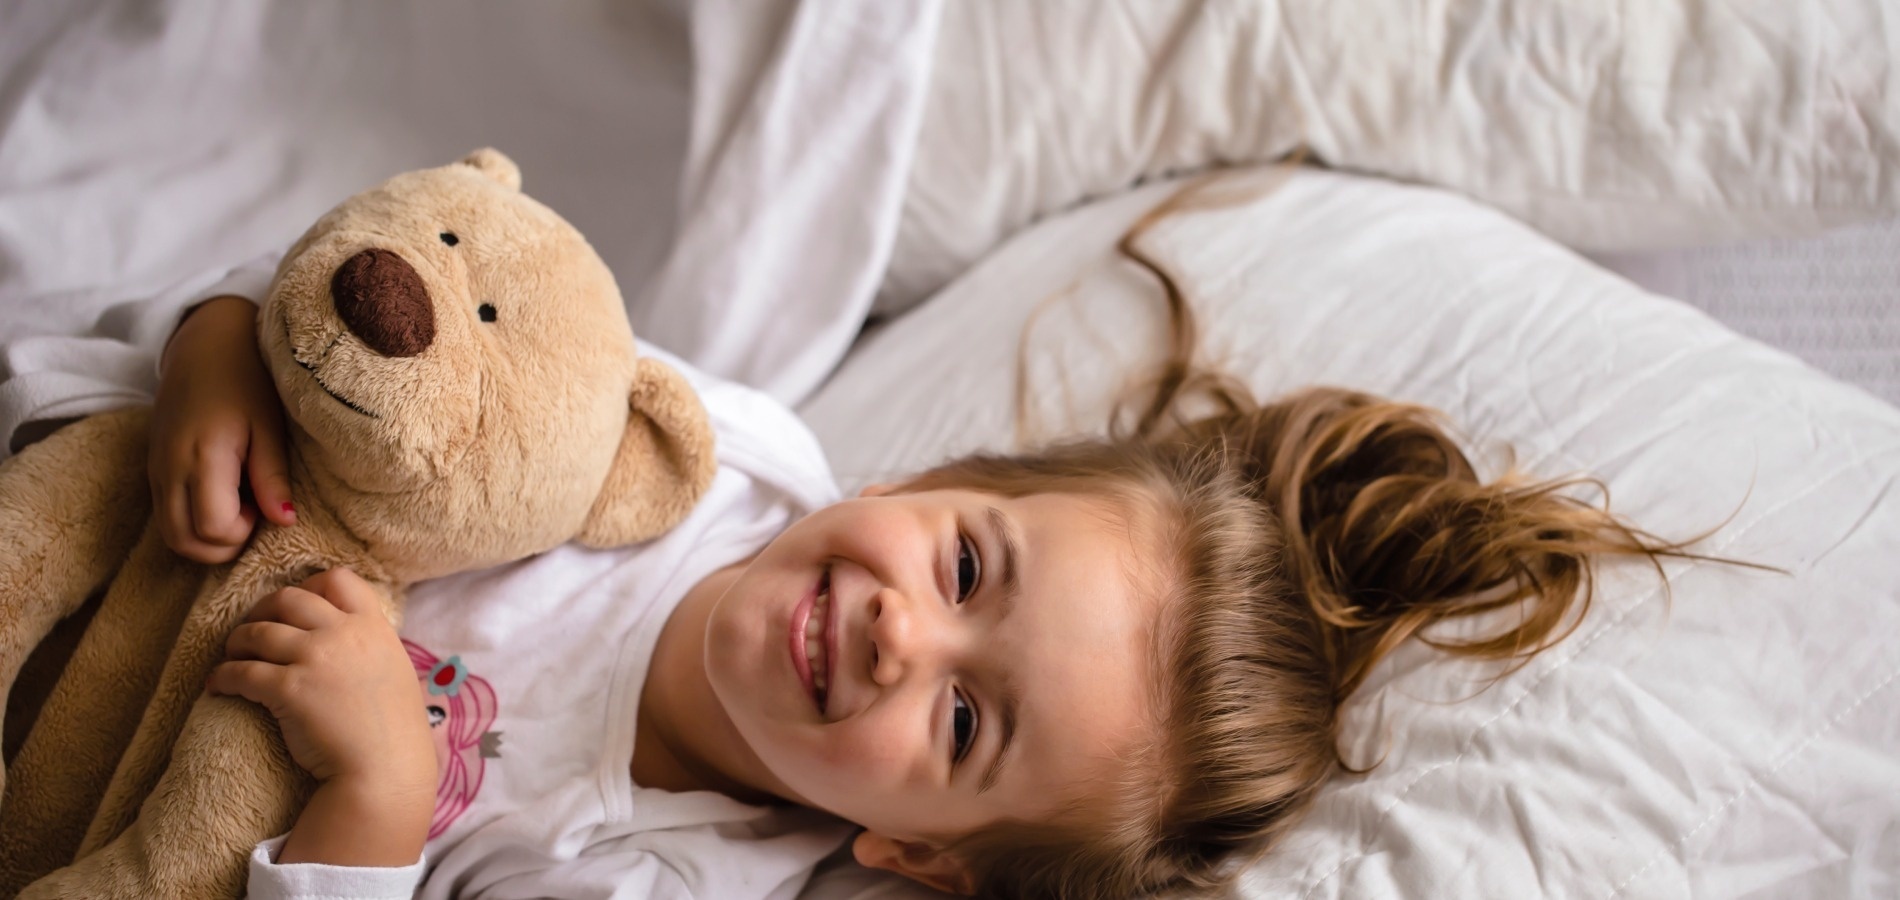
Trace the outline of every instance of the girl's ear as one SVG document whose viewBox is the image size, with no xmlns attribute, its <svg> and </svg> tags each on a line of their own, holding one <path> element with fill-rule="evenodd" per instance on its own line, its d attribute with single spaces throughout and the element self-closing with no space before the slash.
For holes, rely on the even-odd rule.
<svg viewBox="0 0 1900 900">
<path fill-rule="evenodd" d="M 896 840 L 867 830 L 858 835 L 853 844 L 853 854 L 859 865 L 894 872 L 946 893 L 969 896 L 974 890 L 968 871 L 960 861 L 946 852 L 921 843 Z"/>
</svg>

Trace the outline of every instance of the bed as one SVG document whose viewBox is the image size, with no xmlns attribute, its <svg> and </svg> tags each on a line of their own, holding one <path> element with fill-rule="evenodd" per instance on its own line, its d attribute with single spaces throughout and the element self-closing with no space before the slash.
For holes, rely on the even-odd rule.
<svg viewBox="0 0 1900 900">
<path fill-rule="evenodd" d="M 796 3 L 383 5 L 103 2 L 15 6 L 0 19 L 0 339 L 112 329 L 114 304 L 190 284 L 291 238 L 337 198 L 385 175 L 495 143 L 522 163 L 530 190 L 587 231 L 630 293 L 639 334 L 796 404 L 849 489 L 966 450 L 1099 427 L 1108 396 L 1155 351 L 1156 284 L 1112 251 L 1130 224 L 1212 162 L 1230 163 L 1219 208 L 1173 216 L 1146 239 L 1208 320 L 1212 351 L 1263 394 L 1324 381 L 1442 408 L 1486 467 L 1602 476 L 1619 511 L 1666 537 L 1714 531 L 1700 548 L 1782 570 L 1671 562 L 1665 584 L 1640 564 L 1605 566 L 1597 602 L 1572 639 L 1492 685 L 1494 670 L 1408 646 L 1385 661 L 1347 707 L 1346 754 L 1381 766 L 1331 784 L 1297 837 L 1242 876 L 1239 897 L 1887 897 L 1900 884 L 1900 409 L 1593 263 L 1586 251 L 1658 284 L 1656 254 L 1700 242 L 1795 235 L 1900 216 L 1899 19 L 1872 2 L 1607 4 L 1451 1 L 1419 5 L 1412 19 L 1368 24 L 1343 3 L 1108 4 L 1089 17 L 1064 4 Z M 813 899 L 926 896 L 838 860 L 804 890 Z M 1019 338 L 1034 315 L 1024 354 L 1038 434 L 1019 434 L 1011 405 Z M 1893 244 L 1872 241 L 1854 258 L 1876 268 Z M 1295 149 L 1329 169 L 1273 163 Z"/>
</svg>

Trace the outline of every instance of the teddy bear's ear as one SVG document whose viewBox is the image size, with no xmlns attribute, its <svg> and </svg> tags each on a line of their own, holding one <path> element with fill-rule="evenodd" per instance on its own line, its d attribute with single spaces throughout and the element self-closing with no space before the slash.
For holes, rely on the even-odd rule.
<svg viewBox="0 0 1900 900">
<path fill-rule="evenodd" d="M 662 534 L 685 518 L 712 481 L 716 465 L 713 433 L 703 405 L 683 376 L 665 364 L 649 358 L 641 358 L 630 399 L 631 412 L 611 471 L 577 540 L 592 547 L 612 547 L 638 542 Z"/>
<path fill-rule="evenodd" d="M 512 190 L 520 191 L 522 182 L 519 167 L 507 156 L 492 148 L 482 148 L 472 152 L 457 164 L 469 166 Z"/>
</svg>

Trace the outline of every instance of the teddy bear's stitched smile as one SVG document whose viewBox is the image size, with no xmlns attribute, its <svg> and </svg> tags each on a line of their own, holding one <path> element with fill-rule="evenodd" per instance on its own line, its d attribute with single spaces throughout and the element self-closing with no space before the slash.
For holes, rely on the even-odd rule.
<svg viewBox="0 0 1900 900">
<path fill-rule="evenodd" d="M 344 397 L 324 382 L 316 366 L 305 361 L 297 351 L 295 343 L 290 336 L 289 323 L 285 322 L 285 339 L 291 350 L 290 355 L 294 362 L 309 372 L 312 378 L 324 392 L 351 410 L 370 418 L 381 418 Z M 325 348 L 324 358 L 328 357 L 329 348 Z M 336 340 L 329 346 L 334 347 Z M 342 340 L 340 335 L 337 340 Z"/>
<path fill-rule="evenodd" d="M 325 383 L 317 369 L 313 366 L 296 357 L 293 352 L 292 356 L 298 365 L 310 372 L 312 378 L 324 392 L 348 408 L 358 413 L 371 418 L 381 418 L 375 414 L 359 406 L 341 395 Z"/>
</svg>

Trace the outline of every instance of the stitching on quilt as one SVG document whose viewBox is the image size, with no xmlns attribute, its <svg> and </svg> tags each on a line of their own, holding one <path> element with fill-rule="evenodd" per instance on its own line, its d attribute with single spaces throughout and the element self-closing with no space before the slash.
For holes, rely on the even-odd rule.
<svg viewBox="0 0 1900 900">
<path fill-rule="evenodd" d="M 1693 828 L 1677 837 L 1671 844 L 1659 849 L 1651 859 L 1614 887 L 1608 897 L 1615 898 L 1631 883 L 1660 861 L 1671 847 L 1680 847 L 1713 822 L 1760 783 L 1762 777 L 1771 776 L 1805 750 L 1817 739 L 1832 729 L 1874 695 L 1884 689 L 1900 677 L 1900 669 L 1895 669 L 1873 687 L 1801 740 L 1760 776 L 1750 775 L 1738 790 Z"/>
</svg>

